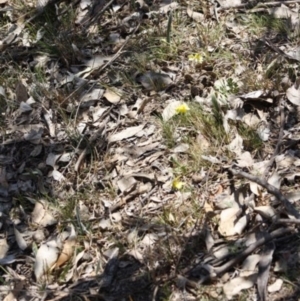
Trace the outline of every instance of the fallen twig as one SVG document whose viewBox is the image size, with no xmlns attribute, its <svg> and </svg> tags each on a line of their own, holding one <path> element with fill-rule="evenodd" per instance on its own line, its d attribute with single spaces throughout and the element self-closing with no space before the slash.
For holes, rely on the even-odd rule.
<svg viewBox="0 0 300 301">
<path fill-rule="evenodd" d="M 287 213 L 297 219 L 300 219 L 300 215 L 299 213 L 286 197 L 283 196 L 279 189 L 268 183 L 266 180 L 242 171 L 238 171 L 232 168 L 229 168 L 229 170 L 233 175 L 246 178 L 247 179 L 258 184 L 263 187 L 271 194 L 275 196 L 277 200 L 278 200 L 283 204 L 285 208 Z"/>
<path fill-rule="evenodd" d="M 184 279 L 186 284 L 196 289 L 200 288 L 201 284 L 208 282 L 216 278 L 221 276 L 225 273 L 243 260 L 254 251 L 258 248 L 272 240 L 278 237 L 283 236 L 295 230 L 291 228 L 281 228 L 275 230 L 269 234 L 258 240 L 239 253 L 233 258 L 221 266 L 216 268 L 210 267 L 212 270 L 211 272 L 201 278 L 200 281 L 194 282 L 196 281 L 191 281 L 181 275 L 177 275 L 178 279 Z"/>
<path fill-rule="evenodd" d="M 129 193 L 128 195 L 121 197 L 120 198 L 117 202 L 116 204 L 112 205 L 109 209 L 110 213 L 112 213 L 116 211 L 122 207 L 126 204 L 131 200 L 140 195 L 146 192 L 148 188 L 147 185 L 142 185 L 142 186 Z M 147 198 L 153 194 L 156 190 L 157 189 L 153 189 L 146 195 L 146 199 Z"/>
<path fill-rule="evenodd" d="M 107 117 L 102 123 L 98 130 L 94 132 L 92 136 L 90 137 L 88 146 L 85 148 L 79 156 L 75 164 L 74 169 L 77 174 L 79 171 L 79 169 L 83 160 L 86 156 L 88 153 L 88 152 L 95 143 L 98 138 L 102 136 L 107 122 Z M 103 143 L 104 146 L 104 140 L 103 138 L 101 142 Z"/>
<path fill-rule="evenodd" d="M 276 157 L 279 153 L 280 147 L 281 146 L 284 133 L 285 117 L 284 111 L 284 107 L 281 106 L 281 100 L 279 104 L 280 110 L 280 128 L 277 143 L 273 154 L 269 161 L 268 165 L 267 165 L 263 175 L 264 178 L 266 178 L 268 173 L 274 162 Z"/>
<path fill-rule="evenodd" d="M 268 7 L 279 6 L 283 4 L 287 5 L 288 4 L 293 4 L 300 3 L 300 0 L 290 0 L 286 1 L 275 1 L 269 2 L 259 3 L 253 7 L 252 8 Z M 222 11 L 232 9 L 239 9 L 246 8 L 252 5 L 249 2 L 248 3 L 244 3 L 236 5 L 225 7 L 221 7 L 217 10 L 219 11 Z"/>
<path fill-rule="evenodd" d="M 104 13 L 113 3 L 116 0 L 112 0 L 108 1 L 105 5 L 105 1 L 101 0 L 100 1 L 96 1 L 94 5 L 91 10 L 90 14 L 84 18 L 84 19 L 81 23 L 81 25 L 87 25 L 88 20 L 89 21 L 88 26 L 90 26 L 98 20 Z"/>
<path fill-rule="evenodd" d="M 281 228 L 275 230 L 268 235 L 258 240 L 242 251 L 229 261 L 227 262 L 223 265 L 219 267 L 214 269 L 214 272 L 219 276 L 220 276 L 229 270 L 235 265 L 240 262 L 249 255 L 256 249 L 266 243 L 274 239 L 275 238 L 282 236 L 295 230 L 288 228 Z"/>
<path fill-rule="evenodd" d="M 287 59 L 292 60 L 290 61 L 298 62 L 299 64 L 299 59 L 296 58 L 291 56 L 291 55 L 286 54 L 286 53 L 276 46 L 269 40 L 265 38 L 264 39 L 260 39 L 261 43 L 262 42 L 268 47 L 275 52 L 284 57 Z"/>
<path fill-rule="evenodd" d="M 278 219 L 274 221 L 276 224 L 299 224 L 300 226 L 300 220 L 298 219 Z"/>
</svg>

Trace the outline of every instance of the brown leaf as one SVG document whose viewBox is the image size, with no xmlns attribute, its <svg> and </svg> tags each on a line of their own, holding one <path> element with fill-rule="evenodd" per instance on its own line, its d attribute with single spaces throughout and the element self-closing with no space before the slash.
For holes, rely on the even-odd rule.
<svg viewBox="0 0 300 301">
<path fill-rule="evenodd" d="M 13 301 L 17 300 L 18 296 L 22 290 L 24 286 L 26 281 L 25 282 L 25 278 L 23 275 L 24 279 L 19 279 L 17 280 L 13 290 L 5 297 L 3 301 Z"/>
<path fill-rule="evenodd" d="M 6 238 L 2 238 L 4 239 L 0 239 L 0 259 L 1 259 L 5 257 L 7 252 L 9 248 L 9 245 L 7 243 Z"/>
<path fill-rule="evenodd" d="M 19 81 L 16 86 L 16 98 L 19 103 L 23 102 L 27 102 L 26 101 L 29 97 L 27 93 L 27 89 L 26 88 L 21 81 Z"/>
<path fill-rule="evenodd" d="M 72 256 L 74 252 L 74 248 L 76 243 L 76 239 L 73 237 L 74 238 L 67 239 L 64 244 L 63 249 L 55 265 L 55 268 L 57 268 L 61 266 L 67 262 Z"/>
<path fill-rule="evenodd" d="M 270 267 L 272 262 L 274 250 L 275 250 L 275 246 L 274 242 L 271 242 L 264 246 L 264 247 L 259 265 L 259 270 L 257 282 L 257 286 L 259 298 L 259 300 L 263 301 L 267 300 L 267 287 L 269 276 Z"/>
</svg>

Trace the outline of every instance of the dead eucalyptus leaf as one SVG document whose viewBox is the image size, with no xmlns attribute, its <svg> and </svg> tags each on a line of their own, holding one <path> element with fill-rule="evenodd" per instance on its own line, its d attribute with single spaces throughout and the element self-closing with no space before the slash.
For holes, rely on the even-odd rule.
<svg viewBox="0 0 300 301">
<path fill-rule="evenodd" d="M 15 279 L 15 283 L 14 287 L 10 293 L 5 297 L 3 301 L 14 301 L 19 300 L 18 298 L 20 293 L 21 293 L 23 289 L 25 284 L 26 284 L 26 280 L 25 276 L 17 276 L 20 278 Z"/>
<path fill-rule="evenodd" d="M 174 10 L 179 7 L 179 4 L 175 1 L 163 0 L 160 5 L 160 7 L 159 12 L 162 13 L 166 14 L 167 13 L 170 11 Z"/>
<path fill-rule="evenodd" d="M 286 198 L 292 203 L 298 202 L 300 199 L 300 191 L 294 191 L 296 192 L 291 192 L 286 194 Z"/>
<path fill-rule="evenodd" d="M 263 123 L 258 127 L 257 132 L 259 136 L 262 141 L 268 141 L 270 135 L 270 131 L 271 132 L 269 127 L 268 124 L 264 123 Z"/>
<path fill-rule="evenodd" d="M 94 108 L 93 113 L 93 121 L 95 122 L 101 118 L 106 111 L 107 111 L 108 107 L 102 107 L 98 106 Z"/>
<path fill-rule="evenodd" d="M 253 91 L 242 95 L 239 97 L 246 99 L 256 99 L 261 97 L 264 96 L 265 91 L 263 90 L 256 90 L 258 91 Z"/>
<path fill-rule="evenodd" d="M 103 96 L 104 90 L 102 89 L 93 89 L 92 91 L 83 95 L 80 100 L 83 103 L 89 103 L 90 101 L 99 100 L 101 100 L 99 99 Z"/>
<path fill-rule="evenodd" d="M 238 158 L 237 163 L 238 161 L 237 165 L 240 167 L 252 167 L 254 162 L 252 157 L 250 153 L 251 152 L 243 152 L 243 154 L 242 152 Z"/>
<path fill-rule="evenodd" d="M 282 177 L 276 172 L 275 171 L 269 179 L 268 178 L 268 183 L 272 185 L 278 189 L 280 189 L 281 184 L 282 180 Z"/>
<path fill-rule="evenodd" d="M 16 86 L 16 98 L 17 102 L 21 103 L 23 103 L 21 102 L 26 103 L 27 99 L 29 98 L 26 87 L 24 85 L 22 82 L 23 81 L 18 81 L 17 85 Z"/>
<path fill-rule="evenodd" d="M 30 156 L 32 157 L 36 157 L 40 155 L 43 149 L 43 145 L 36 145 L 32 151 L 31 150 Z"/>
<path fill-rule="evenodd" d="M 183 144 L 178 145 L 171 150 L 173 154 L 174 153 L 184 153 L 188 151 L 190 147 L 189 144 L 185 143 L 181 143 Z"/>
<path fill-rule="evenodd" d="M 215 195 L 212 200 L 213 200 L 214 206 L 219 209 L 238 208 L 239 208 L 239 204 L 237 203 L 235 199 L 235 195 L 233 193 L 231 194 L 224 192 L 225 193 L 220 193 Z"/>
<path fill-rule="evenodd" d="M 135 177 L 125 177 L 121 179 L 117 182 L 118 187 L 121 192 L 124 192 L 129 191 L 130 188 L 138 182 L 133 178 Z"/>
<path fill-rule="evenodd" d="M 121 216 L 120 212 L 116 212 L 112 214 L 111 213 L 110 217 L 113 222 L 116 223 L 120 222 L 122 219 L 122 214 Z"/>
<path fill-rule="evenodd" d="M 296 25 L 299 23 L 299 17 L 298 12 L 296 12 L 292 11 L 289 7 L 282 3 L 280 6 L 278 6 L 272 7 L 267 9 L 268 13 L 276 18 L 278 18 L 289 19 L 294 27 Z"/>
<path fill-rule="evenodd" d="M 217 1 L 221 6 L 221 7 L 225 8 L 229 8 L 237 6 L 241 4 L 243 2 L 240 0 L 217 0 Z"/>
<path fill-rule="evenodd" d="M 220 258 L 224 258 L 226 256 L 230 253 L 228 246 L 224 245 L 220 245 L 222 246 L 216 246 L 213 250 L 213 252 L 212 250 L 214 256 L 218 259 Z"/>
<path fill-rule="evenodd" d="M 6 238 L 2 238 L 1 240 L 0 238 L 0 259 L 3 259 L 6 255 L 6 254 L 9 249 L 9 244 L 8 246 Z"/>
<path fill-rule="evenodd" d="M 52 175 L 53 179 L 59 182 L 63 181 L 64 179 L 65 181 L 65 178 L 62 173 L 61 174 L 58 170 L 54 169 L 52 172 Z"/>
<path fill-rule="evenodd" d="M 222 162 L 217 158 L 213 156 L 209 155 L 210 156 L 202 155 L 201 154 L 201 158 L 210 162 L 213 164 L 222 164 Z"/>
<path fill-rule="evenodd" d="M 189 17 L 193 19 L 194 21 L 199 22 L 199 23 L 204 21 L 205 17 L 204 14 L 197 12 L 193 11 L 189 6 L 187 9 L 187 13 Z"/>
<path fill-rule="evenodd" d="M 55 218 L 48 212 L 46 208 L 45 201 L 41 200 L 36 202 L 35 205 L 34 209 L 31 215 L 32 221 L 32 222 L 36 224 L 44 227 L 53 225 L 54 224 L 57 222 Z"/>
<path fill-rule="evenodd" d="M 109 143 L 114 142 L 129 138 L 136 135 L 137 134 L 142 131 L 145 126 L 145 124 L 143 124 L 143 125 L 131 127 L 129 127 L 118 133 L 110 135 L 108 138 Z"/>
<path fill-rule="evenodd" d="M 205 242 L 207 251 L 208 251 L 209 253 L 212 248 L 214 244 L 214 239 L 212 235 L 210 230 L 208 229 L 206 229 L 205 234 Z"/>
<path fill-rule="evenodd" d="M 254 210 L 259 213 L 259 214 L 265 218 L 270 219 L 274 218 L 275 216 L 276 218 L 276 212 L 272 206 L 257 206 L 259 207 L 255 207 Z"/>
<path fill-rule="evenodd" d="M 157 235 L 153 233 L 149 233 L 145 235 L 141 242 L 142 244 L 143 245 L 147 247 L 153 246 L 158 239 L 158 235 Z"/>
<path fill-rule="evenodd" d="M 300 106 L 300 85 L 298 84 L 300 83 L 295 83 L 292 87 L 288 88 L 286 92 L 287 99 L 292 103 L 297 106 Z M 297 82 L 300 80 L 298 78 Z"/>
<path fill-rule="evenodd" d="M 277 279 L 274 283 L 268 286 L 268 291 L 269 293 L 273 293 L 275 292 L 280 291 L 281 288 L 283 284 L 283 280 L 281 279 Z"/>
<path fill-rule="evenodd" d="M 110 219 L 104 219 L 104 218 L 100 220 L 99 225 L 100 229 L 106 230 L 104 229 L 110 229 L 112 226 Z"/>
<path fill-rule="evenodd" d="M 41 140 L 42 135 L 44 131 L 44 129 L 41 125 L 38 129 L 33 129 L 35 128 L 30 129 L 30 131 L 24 134 L 24 139 L 31 142 L 31 143 L 35 144 L 39 144 Z"/>
<path fill-rule="evenodd" d="M 90 68 L 95 69 L 100 67 L 105 64 L 105 63 L 111 59 L 111 56 L 95 55 L 93 58 L 85 62 L 86 66 Z"/>
<path fill-rule="evenodd" d="M 249 113 L 247 114 L 242 117 L 242 121 L 247 125 L 252 128 L 256 128 L 258 124 L 259 124 L 261 120 L 256 116 L 258 115 L 251 113 Z"/>
<path fill-rule="evenodd" d="M 31 105 L 25 102 L 21 102 L 20 105 L 19 109 L 21 113 L 24 113 L 32 111 L 32 107 L 30 106 Z"/>
<path fill-rule="evenodd" d="M 267 299 L 267 287 L 269 276 L 269 272 L 273 257 L 273 254 L 275 250 L 275 246 L 274 242 L 271 241 L 263 247 L 263 252 L 262 250 L 261 258 L 259 264 L 259 269 L 257 281 L 257 286 L 259 298 L 262 301 L 266 301 Z"/>
<path fill-rule="evenodd" d="M 242 234 L 248 223 L 250 219 L 250 216 L 247 214 L 243 215 L 241 218 L 240 217 L 236 223 L 235 222 L 234 229 L 235 233 L 240 235 L 241 234 Z"/>
<path fill-rule="evenodd" d="M 6 93 L 4 88 L 2 87 L 4 86 L 0 86 L 0 96 L 4 96 L 2 97 L 6 98 Z"/>
<path fill-rule="evenodd" d="M 50 136 L 53 137 L 55 137 L 55 129 L 56 129 L 55 125 L 52 120 L 53 120 L 53 110 L 52 109 L 48 110 L 45 114 L 44 112 L 44 117 L 48 127 Z"/>
<path fill-rule="evenodd" d="M 178 107 L 183 103 L 180 101 L 172 101 L 166 106 L 162 114 L 162 117 L 164 121 L 167 121 L 177 114 L 176 109 Z"/>
<path fill-rule="evenodd" d="M 44 9 L 50 1 L 51 0 L 37 0 L 36 5 L 37 10 L 41 11 L 45 10 Z"/>
<path fill-rule="evenodd" d="M 153 71 L 149 71 L 139 76 L 138 75 L 137 79 L 143 86 L 144 88 L 148 90 L 161 91 L 168 87 L 172 82 L 172 80 L 168 74 L 155 72 Z"/>
<path fill-rule="evenodd" d="M 46 160 L 46 165 L 48 165 L 54 167 L 56 163 L 56 162 L 60 157 L 61 155 L 53 153 L 49 153 Z"/>
<path fill-rule="evenodd" d="M 226 236 L 231 236 L 236 234 L 235 223 L 237 222 L 239 213 L 240 213 L 240 208 L 229 208 L 224 210 L 223 210 L 220 215 L 220 219 L 218 231 L 219 231 L 221 235 Z"/>
<path fill-rule="evenodd" d="M 119 91 L 108 89 L 107 89 L 104 94 L 103 96 L 107 99 L 110 103 L 115 104 L 119 103 L 121 99 L 121 92 Z"/>
<path fill-rule="evenodd" d="M 59 248 L 60 248 L 59 244 L 58 243 L 55 239 L 52 240 L 42 244 L 38 250 L 36 255 L 34 267 L 34 273 L 37 280 L 41 280 L 42 276 L 49 271 L 49 270 L 55 263 L 56 262 L 60 252 Z"/>
<path fill-rule="evenodd" d="M 247 277 L 257 272 L 258 270 L 259 269 L 255 267 L 259 264 L 260 258 L 261 258 L 259 254 L 254 254 L 249 256 L 244 260 L 240 274 L 241 277 Z"/>
<path fill-rule="evenodd" d="M 237 154 L 237 155 L 241 155 L 242 154 L 243 146 L 243 139 L 237 132 L 235 136 L 235 137 L 227 147 L 229 150 Z"/>
<path fill-rule="evenodd" d="M 240 293 L 242 290 L 251 288 L 256 283 L 257 279 L 257 273 L 253 273 L 252 275 L 245 277 L 238 277 L 233 279 L 228 282 L 223 286 L 223 290 L 226 296 L 229 300 L 233 298 L 232 297 Z"/>
<path fill-rule="evenodd" d="M 19 248 L 22 250 L 25 250 L 27 248 L 27 244 L 21 233 L 15 228 L 17 227 L 14 227 L 14 232 L 15 238 Z"/>
<path fill-rule="evenodd" d="M 68 232 L 69 237 L 63 242 L 63 247 L 61 252 L 55 264 L 55 268 L 57 268 L 63 265 L 64 264 L 73 256 L 74 250 L 76 243 L 76 234 L 75 229 L 73 225 L 70 225 L 69 234 Z"/>
</svg>

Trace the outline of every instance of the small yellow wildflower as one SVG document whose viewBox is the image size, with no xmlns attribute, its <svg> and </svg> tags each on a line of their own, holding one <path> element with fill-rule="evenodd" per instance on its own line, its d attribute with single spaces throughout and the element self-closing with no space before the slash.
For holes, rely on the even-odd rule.
<svg viewBox="0 0 300 301">
<path fill-rule="evenodd" d="M 188 57 L 189 61 L 193 61 L 197 63 L 201 63 L 200 64 L 203 62 L 204 58 L 202 54 L 200 53 L 193 53 L 195 54 L 190 54 Z"/>
<path fill-rule="evenodd" d="M 188 111 L 190 110 L 190 109 L 187 104 L 184 103 L 175 108 L 177 114 L 184 114 Z"/>
<path fill-rule="evenodd" d="M 185 183 L 180 181 L 179 178 L 175 178 L 172 183 L 172 188 L 175 190 L 181 190 L 185 184 Z"/>
</svg>

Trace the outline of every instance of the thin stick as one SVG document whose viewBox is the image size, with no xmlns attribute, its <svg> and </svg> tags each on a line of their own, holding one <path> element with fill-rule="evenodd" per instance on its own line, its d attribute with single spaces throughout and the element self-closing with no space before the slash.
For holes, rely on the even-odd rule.
<svg viewBox="0 0 300 301">
<path fill-rule="evenodd" d="M 217 277 L 221 276 L 226 272 L 231 269 L 237 264 L 243 260 L 254 251 L 258 248 L 272 240 L 278 237 L 283 236 L 293 231 L 293 229 L 289 228 L 281 228 L 276 230 L 275 230 L 269 234 L 258 240 L 239 253 L 232 259 L 221 266 L 216 268 L 212 268 L 212 271 L 207 275 L 201 278 L 201 280 L 196 282 L 195 281 L 191 281 L 180 275 L 177 276 L 178 279 L 184 279 L 186 284 L 187 285 L 199 290 L 201 284 L 205 283 L 214 279 Z"/>
<path fill-rule="evenodd" d="M 77 174 L 79 171 L 79 169 L 82 162 L 88 153 L 89 149 L 91 149 L 94 145 L 96 141 L 103 133 L 105 129 L 106 124 L 108 120 L 107 117 L 101 124 L 97 130 L 93 133 L 88 142 L 89 142 L 88 146 L 82 151 L 77 160 L 74 167 L 74 170 Z M 102 142 L 104 146 L 104 138 Z"/>
<path fill-rule="evenodd" d="M 241 261 L 246 257 L 251 254 L 254 250 L 266 243 L 274 239 L 275 238 L 282 236 L 294 230 L 290 228 L 281 228 L 275 230 L 268 235 L 258 240 L 254 243 L 241 252 L 235 257 L 223 265 L 219 267 L 214 269 L 214 272 L 219 276 L 231 269 L 232 267 Z"/>
<path fill-rule="evenodd" d="M 122 207 L 126 204 L 131 200 L 140 195 L 146 192 L 147 192 L 147 186 L 143 186 L 139 189 L 133 186 L 134 191 L 130 192 L 128 195 L 119 197 L 119 200 L 113 205 L 109 208 L 110 213 L 112 213 L 116 211 Z M 150 195 L 155 192 L 155 189 L 152 189 L 147 196 Z"/>
<path fill-rule="evenodd" d="M 299 62 L 299 59 L 296 58 L 291 56 L 292 55 L 287 54 L 279 48 L 276 46 L 270 41 L 266 38 L 262 39 L 259 40 L 261 41 L 268 47 L 280 55 L 281 55 L 287 59 L 291 60 L 292 61 Z"/>
<path fill-rule="evenodd" d="M 294 218 L 299 219 L 300 219 L 300 215 L 299 213 L 286 197 L 285 197 L 281 194 L 280 190 L 275 187 L 267 182 L 265 179 L 257 177 L 246 172 L 240 171 L 235 170 L 231 168 L 229 168 L 229 170 L 233 175 L 246 178 L 247 179 L 258 184 L 263 187 L 271 194 L 275 196 L 284 206 L 288 214 L 293 216 Z"/>
<path fill-rule="evenodd" d="M 274 221 L 274 223 L 279 224 L 295 224 L 300 225 L 300 220 L 298 219 L 278 219 Z"/>
<path fill-rule="evenodd" d="M 264 172 L 263 177 L 266 178 L 268 173 L 274 162 L 276 157 L 279 153 L 280 147 L 282 143 L 284 132 L 285 118 L 284 109 L 281 105 L 281 100 L 279 105 L 280 107 L 280 129 L 276 146 L 273 154 L 269 161 L 269 162 Z"/>
<path fill-rule="evenodd" d="M 92 9 L 92 10 L 89 16 L 83 21 L 81 25 L 85 25 L 89 20 L 89 22 L 88 26 L 90 26 L 100 17 L 104 14 L 104 13 L 111 5 L 115 0 L 110 0 L 109 2 L 104 5 L 105 1 L 96 1 L 96 3 Z M 100 7 L 103 6 L 101 10 L 99 11 L 97 11 L 99 7 Z"/>
<path fill-rule="evenodd" d="M 283 4 L 293 4 L 300 3 L 300 0 L 291 0 L 287 1 L 276 1 L 261 3 L 259 3 L 255 6 L 252 8 L 257 8 L 263 6 L 269 6 L 267 7 L 274 6 L 279 6 Z M 221 7 L 217 10 L 220 11 L 222 11 L 230 9 L 235 9 L 246 8 L 246 7 L 251 5 L 251 3 L 242 3 L 242 4 L 226 7 Z"/>
</svg>

